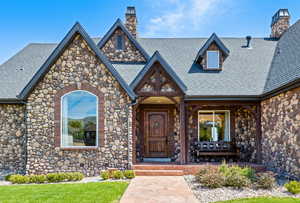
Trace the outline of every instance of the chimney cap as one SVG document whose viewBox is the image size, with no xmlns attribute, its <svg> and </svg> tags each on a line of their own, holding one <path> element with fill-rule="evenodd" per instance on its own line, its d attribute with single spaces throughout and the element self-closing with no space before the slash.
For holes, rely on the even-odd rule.
<svg viewBox="0 0 300 203">
<path fill-rule="evenodd" d="M 136 15 L 136 11 L 134 6 L 128 6 L 126 11 L 126 15 Z"/>
<path fill-rule="evenodd" d="M 284 17 L 288 17 L 288 18 L 290 17 L 290 13 L 289 13 L 288 9 L 279 9 L 274 15 L 272 18 L 272 21 L 271 26 L 276 23 L 279 19 L 280 18 Z"/>
</svg>

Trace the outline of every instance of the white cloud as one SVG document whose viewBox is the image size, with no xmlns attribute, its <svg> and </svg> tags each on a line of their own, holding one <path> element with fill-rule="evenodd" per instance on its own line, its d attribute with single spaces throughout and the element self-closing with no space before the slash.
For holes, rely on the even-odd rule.
<svg viewBox="0 0 300 203">
<path fill-rule="evenodd" d="M 224 12 L 225 6 L 224 5 L 229 3 L 229 0 L 159 0 L 160 4 L 157 4 L 155 9 L 159 9 L 164 10 L 161 15 L 155 16 L 149 20 L 148 24 L 145 31 L 144 35 L 153 37 L 158 35 L 173 36 L 186 35 L 187 30 L 191 31 L 195 31 L 199 30 L 202 26 L 211 21 L 211 18 L 219 14 L 221 10 Z"/>
</svg>

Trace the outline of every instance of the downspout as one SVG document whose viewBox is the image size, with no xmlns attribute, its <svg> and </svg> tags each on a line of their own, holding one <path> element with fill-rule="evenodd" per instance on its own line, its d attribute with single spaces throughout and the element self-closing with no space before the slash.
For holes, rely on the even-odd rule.
<svg viewBox="0 0 300 203">
<path fill-rule="evenodd" d="M 132 119 L 130 124 L 129 119 L 128 119 L 127 120 L 128 135 L 128 137 L 127 135 L 128 141 L 128 151 L 127 149 L 128 153 L 128 169 L 131 169 L 132 165 L 132 160 L 133 162 L 132 156 L 132 152 L 130 152 L 130 145 L 134 144 L 132 143 L 133 137 L 133 132 L 132 125 L 133 121 Z M 131 115 L 128 114 L 130 114 L 130 107 L 132 108 L 133 106 L 137 104 L 137 100 L 133 100 L 132 102 L 128 104 L 127 117 L 128 118 L 129 118 L 130 115 L 132 117 L 133 113 L 133 109 L 131 109 Z M 129 132 L 130 134 L 129 130 L 131 126 L 131 141 L 130 139 Z M 131 156 L 131 160 L 130 158 Z M 131 147 L 132 149 L 132 146 Z"/>
</svg>

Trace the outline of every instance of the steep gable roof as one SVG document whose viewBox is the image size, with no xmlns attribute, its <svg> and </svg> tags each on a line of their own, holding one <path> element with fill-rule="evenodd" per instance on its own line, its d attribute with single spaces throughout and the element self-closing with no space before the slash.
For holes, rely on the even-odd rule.
<svg viewBox="0 0 300 203">
<path fill-rule="evenodd" d="M 225 55 L 226 56 L 228 56 L 230 51 L 229 50 L 223 43 L 218 36 L 217 36 L 214 32 L 201 48 L 198 53 L 196 57 L 196 61 L 198 61 L 200 57 L 204 55 L 205 52 L 214 41 L 220 49 Z"/>
<path fill-rule="evenodd" d="M 132 35 L 124 25 L 120 19 L 117 19 L 117 20 L 109 30 L 99 42 L 97 45 L 100 48 L 102 48 L 110 38 L 116 30 L 116 29 L 120 28 L 125 34 L 128 38 L 141 53 L 145 58 L 147 60 L 149 60 L 149 56 L 147 53 L 134 37 Z"/>
<path fill-rule="evenodd" d="M 85 31 L 81 25 L 77 22 L 75 24 L 63 39 L 54 50 L 44 63 L 35 74 L 18 96 L 19 99 L 26 99 L 34 88 L 43 77 L 49 70 L 51 66 L 57 59 L 69 44 L 72 40 L 76 34 L 80 34 L 98 58 L 107 68 L 120 84 L 123 89 L 124 89 L 133 101 L 136 97 L 135 93 L 132 90 L 123 79 L 104 55 Z"/>
<path fill-rule="evenodd" d="M 139 84 L 146 74 L 148 72 L 155 62 L 159 62 L 164 69 L 178 86 L 182 92 L 186 92 L 187 88 L 180 78 L 177 75 L 173 70 L 170 65 L 166 62 L 158 51 L 155 51 L 155 52 L 148 62 L 139 73 L 131 83 L 130 86 L 134 90 L 137 86 Z"/>
</svg>

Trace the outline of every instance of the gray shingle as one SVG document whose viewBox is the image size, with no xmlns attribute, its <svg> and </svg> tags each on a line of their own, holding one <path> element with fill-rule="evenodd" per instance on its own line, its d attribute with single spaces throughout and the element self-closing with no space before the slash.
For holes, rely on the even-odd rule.
<svg viewBox="0 0 300 203">
<path fill-rule="evenodd" d="M 187 95 L 206 96 L 214 95 L 223 96 L 244 96 L 259 95 L 263 93 L 265 86 L 274 52 L 277 42 L 259 38 L 252 38 L 252 49 L 241 48 L 246 44 L 245 38 L 220 38 L 224 44 L 231 52 L 224 63 L 222 72 L 209 72 L 201 70 L 199 66 L 194 64 L 194 60 L 199 50 L 208 38 L 139 38 L 138 41 L 148 54 L 152 55 L 157 49 L 170 65 L 187 87 Z M 29 44 L 16 55 L 0 66 L 0 72 L 1 78 L 0 98 L 15 98 L 25 86 L 58 44 Z M 114 66 L 127 83 L 130 84 L 134 78 L 142 68 L 144 64 L 114 64 Z M 94 39 L 95 43 L 99 42 L 99 38 Z M 23 66 L 23 70 L 15 70 Z M 271 70 L 269 75 L 273 75 Z M 284 76 L 289 78 L 289 75 Z"/>
<path fill-rule="evenodd" d="M 300 19 L 295 24 L 291 26 L 287 32 L 282 36 L 277 45 L 272 64 L 264 90 L 264 93 L 271 91 L 289 83 L 300 78 Z"/>
</svg>

